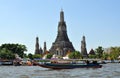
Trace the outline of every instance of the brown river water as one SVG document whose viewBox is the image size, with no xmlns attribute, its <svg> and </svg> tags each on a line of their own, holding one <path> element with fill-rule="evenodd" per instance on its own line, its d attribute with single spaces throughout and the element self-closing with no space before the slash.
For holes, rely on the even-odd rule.
<svg viewBox="0 0 120 78">
<path fill-rule="evenodd" d="M 103 66 L 104 67 L 95 69 L 91 68 L 83 68 L 69 69 L 55 70 L 44 68 L 37 66 L 0 66 L 0 78 L 120 78 L 120 63 L 113 63 L 115 64 L 111 63 L 113 64 L 103 64 Z"/>
</svg>

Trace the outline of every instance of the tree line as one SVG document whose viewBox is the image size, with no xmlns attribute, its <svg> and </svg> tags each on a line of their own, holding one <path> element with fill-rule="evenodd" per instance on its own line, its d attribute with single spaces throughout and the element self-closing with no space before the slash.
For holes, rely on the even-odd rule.
<svg viewBox="0 0 120 78">
<path fill-rule="evenodd" d="M 26 52 L 27 50 L 27 49 L 25 45 L 19 44 L 13 44 L 7 43 L 9 44 L 2 44 L 0 47 L 0 59 L 15 59 L 15 54 L 17 54 L 21 57 L 23 58 L 25 50 Z"/>
<path fill-rule="evenodd" d="M 43 55 L 37 54 L 33 54 L 29 53 L 28 55 L 23 52 L 27 51 L 27 47 L 25 45 L 19 44 L 2 44 L 0 47 L 0 59 L 15 59 L 15 54 L 18 54 L 21 58 L 25 58 L 23 57 L 32 59 L 37 58 L 42 58 Z M 92 48 L 88 55 L 88 59 L 89 58 L 97 59 L 95 58 L 106 60 L 111 60 L 120 59 L 118 58 L 120 55 L 120 47 L 112 47 L 108 48 L 108 51 L 103 48 L 102 46 L 98 46 L 97 48 L 93 50 Z M 71 52 L 68 57 L 71 59 L 82 59 L 83 57 L 81 53 L 82 52 L 76 51 L 75 52 Z M 47 54 L 46 58 L 49 59 L 51 58 L 53 54 L 49 54 L 51 53 Z"/>
</svg>

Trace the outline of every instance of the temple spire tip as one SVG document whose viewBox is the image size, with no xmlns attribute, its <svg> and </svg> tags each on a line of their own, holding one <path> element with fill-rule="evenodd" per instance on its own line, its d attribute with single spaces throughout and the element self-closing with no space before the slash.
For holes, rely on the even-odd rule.
<svg viewBox="0 0 120 78">
<path fill-rule="evenodd" d="M 61 13 L 63 10 L 63 8 L 61 8 Z"/>
<path fill-rule="evenodd" d="M 60 17 L 60 21 L 63 22 L 64 22 L 64 13 L 62 8 L 61 7 Z"/>
</svg>

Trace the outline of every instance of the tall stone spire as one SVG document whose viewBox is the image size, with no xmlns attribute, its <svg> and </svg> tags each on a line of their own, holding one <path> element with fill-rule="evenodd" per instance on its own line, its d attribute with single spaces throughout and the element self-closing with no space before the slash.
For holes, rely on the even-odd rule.
<svg viewBox="0 0 120 78">
<path fill-rule="evenodd" d="M 39 53 L 40 54 L 42 55 L 43 53 L 43 51 L 41 47 L 40 46 Z"/>
<path fill-rule="evenodd" d="M 41 47 L 39 47 L 39 39 L 40 38 L 36 37 L 36 41 L 35 48 L 35 54 L 43 54 L 43 51 Z"/>
<path fill-rule="evenodd" d="M 46 42 L 44 42 L 44 53 L 47 51 Z"/>
<path fill-rule="evenodd" d="M 58 25 L 58 32 L 57 37 L 55 42 L 58 41 L 69 41 L 69 39 L 67 33 L 67 29 L 66 24 L 64 20 L 64 14 L 63 9 L 60 13 L 60 21 Z"/>
<path fill-rule="evenodd" d="M 64 22 L 64 14 L 63 10 L 61 10 L 60 15 L 60 22 Z"/>
<path fill-rule="evenodd" d="M 52 45 L 52 46 L 50 50 L 51 53 L 62 56 L 66 55 L 67 52 L 70 51 L 72 52 L 75 51 L 74 47 L 73 46 L 71 41 L 70 43 L 70 41 L 67 34 L 67 29 L 66 24 L 64 20 L 64 14 L 63 10 L 61 10 L 60 15 L 60 20 L 58 24 L 58 31 L 57 36 L 55 41 Z"/>
<path fill-rule="evenodd" d="M 39 49 L 39 39 L 40 38 L 36 37 L 36 41 L 35 48 L 35 54 L 39 54 L 40 50 Z"/>
<path fill-rule="evenodd" d="M 83 36 L 81 43 L 81 53 L 84 58 L 87 58 L 88 56 L 86 46 L 85 36 Z"/>
</svg>

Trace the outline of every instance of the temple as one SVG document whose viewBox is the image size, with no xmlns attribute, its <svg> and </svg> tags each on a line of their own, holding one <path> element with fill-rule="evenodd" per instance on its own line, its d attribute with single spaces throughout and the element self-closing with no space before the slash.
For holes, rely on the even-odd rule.
<svg viewBox="0 0 120 78">
<path fill-rule="evenodd" d="M 40 38 L 36 37 L 36 41 L 35 48 L 35 54 L 42 54 L 43 52 L 42 48 L 40 47 L 39 49 L 39 39 Z"/>
<path fill-rule="evenodd" d="M 44 42 L 44 46 L 43 51 L 45 53 L 47 51 L 46 42 Z"/>
<path fill-rule="evenodd" d="M 52 46 L 49 51 L 53 54 L 59 55 L 62 56 L 66 55 L 67 52 L 70 51 L 72 52 L 75 51 L 74 47 L 73 46 L 71 41 L 70 43 L 70 41 L 67 34 L 67 28 L 66 24 L 64 20 L 64 14 L 63 10 L 61 10 L 60 15 L 60 22 L 58 24 L 58 31 L 57 36 L 55 41 L 52 45 Z"/>
<path fill-rule="evenodd" d="M 81 43 L 81 53 L 83 57 L 83 58 L 87 58 L 88 56 L 86 46 L 85 36 L 83 36 Z"/>
</svg>

